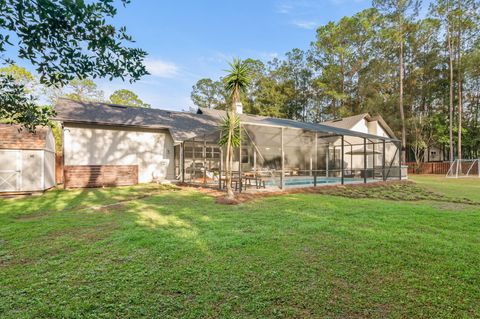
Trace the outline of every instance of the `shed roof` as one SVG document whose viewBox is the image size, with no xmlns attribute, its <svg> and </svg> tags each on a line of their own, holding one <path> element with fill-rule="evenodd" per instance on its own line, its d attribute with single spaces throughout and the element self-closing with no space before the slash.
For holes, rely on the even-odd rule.
<svg viewBox="0 0 480 319">
<path fill-rule="evenodd" d="M 82 102 L 65 99 L 60 99 L 55 106 L 56 114 L 53 119 L 66 123 L 76 123 L 93 124 L 134 127 L 154 129 L 168 129 L 176 142 L 182 141 L 200 135 L 213 133 L 217 128 L 217 119 L 210 116 L 199 116 L 195 114 L 186 112 L 179 112 L 157 109 L 130 107 L 114 104 L 91 102 Z"/>
<path fill-rule="evenodd" d="M 37 150 L 46 148 L 47 140 L 47 135 L 50 131 L 50 128 L 46 127 L 37 127 L 35 133 L 32 133 L 18 125 L 8 124 L 0 124 L 0 149 L 27 150 Z"/>
</svg>

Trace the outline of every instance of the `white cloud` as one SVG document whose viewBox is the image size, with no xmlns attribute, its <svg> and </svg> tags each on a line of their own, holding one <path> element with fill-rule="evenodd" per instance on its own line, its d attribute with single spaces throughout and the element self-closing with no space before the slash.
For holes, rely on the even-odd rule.
<svg viewBox="0 0 480 319">
<path fill-rule="evenodd" d="M 179 68 L 175 63 L 166 61 L 159 59 L 146 59 L 145 63 L 147 70 L 152 76 L 164 78 L 171 78 L 177 76 L 179 73 Z"/>
<path fill-rule="evenodd" d="M 300 28 L 310 30 L 315 29 L 318 24 L 316 21 L 300 20 L 295 20 L 291 22 L 294 25 Z"/>
<path fill-rule="evenodd" d="M 293 8 L 293 6 L 288 4 L 283 4 L 279 6 L 278 5 L 276 12 L 279 13 L 283 14 L 287 14 L 291 12 Z"/>
</svg>

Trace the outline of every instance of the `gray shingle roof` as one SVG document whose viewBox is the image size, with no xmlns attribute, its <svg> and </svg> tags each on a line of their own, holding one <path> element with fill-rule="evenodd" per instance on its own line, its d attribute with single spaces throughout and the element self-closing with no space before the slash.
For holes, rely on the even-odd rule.
<svg viewBox="0 0 480 319">
<path fill-rule="evenodd" d="M 197 115 L 192 113 L 171 111 L 156 109 L 129 107 L 113 104 L 90 102 L 80 102 L 67 99 L 59 99 L 55 107 L 56 114 L 53 119 L 59 121 L 69 123 L 99 124 L 104 125 L 125 126 L 155 129 L 168 129 L 170 132 L 174 141 L 179 142 L 200 135 L 214 133 L 217 129 L 217 125 L 218 119 L 207 115 Z"/>
<path fill-rule="evenodd" d="M 368 113 L 364 113 L 352 116 L 338 119 L 337 119 L 321 122 L 326 125 L 340 128 L 351 129 L 361 120 L 365 118 L 369 118 L 370 117 Z"/>
<path fill-rule="evenodd" d="M 179 142 L 199 136 L 212 134 L 218 131 L 218 124 L 226 115 L 225 111 L 200 108 L 198 113 L 179 112 L 156 109 L 130 107 L 112 104 L 91 102 L 80 102 L 67 99 L 59 99 L 55 107 L 56 114 L 53 119 L 59 121 L 67 123 L 77 123 L 135 127 L 155 129 L 168 129 L 175 142 Z M 307 123 L 292 120 L 242 114 L 240 114 L 241 121 L 246 124 L 253 124 L 295 128 L 337 135 L 342 135 L 364 137 L 378 140 L 379 136 L 352 131 L 348 129 L 321 124 Z"/>
<path fill-rule="evenodd" d="M 380 115 L 371 116 L 367 113 L 360 114 L 348 117 L 322 122 L 322 124 L 339 128 L 352 129 L 357 123 L 363 119 L 370 121 L 378 121 L 382 127 L 388 134 L 391 138 L 396 138 L 395 134 L 390 127 L 384 120 Z"/>
<path fill-rule="evenodd" d="M 350 130 L 354 125 L 354 124 L 350 127 L 346 128 L 339 126 L 334 126 L 327 123 L 311 123 L 295 121 L 295 120 L 275 118 L 254 115 L 244 114 L 240 114 L 241 123 L 276 126 L 295 128 L 337 135 L 365 137 L 371 139 L 378 139 L 393 140 L 397 141 L 396 138 L 382 138 L 378 136 Z M 198 113 L 204 115 L 208 115 L 213 117 L 222 118 L 226 116 L 226 112 L 221 110 L 216 110 L 201 108 L 200 107 Z M 355 118 L 357 119 L 355 124 L 367 114 L 363 114 L 352 117 L 352 123 Z"/>
</svg>

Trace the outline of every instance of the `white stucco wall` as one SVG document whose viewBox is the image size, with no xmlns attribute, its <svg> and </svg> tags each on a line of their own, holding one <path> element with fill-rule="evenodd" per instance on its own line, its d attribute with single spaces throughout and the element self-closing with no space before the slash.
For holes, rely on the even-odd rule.
<svg viewBox="0 0 480 319">
<path fill-rule="evenodd" d="M 174 150 L 172 138 L 167 130 L 152 130 L 136 128 L 130 128 L 73 124 L 65 124 L 64 133 L 64 155 L 65 165 L 138 165 L 139 173 L 139 183 L 174 179 Z"/>
<path fill-rule="evenodd" d="M 375 135 L 385 137 L 391 137 L 382 127 L 378 121 L 368 121 L 363 119 L 350 129 L 353 131 Z M 350 147 L 346 142 L 345 147 L 345 155 L 344 157 L 347 169 L 363 169 L 364 165 L 364 161 L 363 156 L 359 155 L 351 156 L 347 153 L 351 151 Z M 387 143 L 385 153 L 387 167 L 394 158 L 394 165 L 398 165 L 398 153 L 395 155 L 396 147 L 390 143 Z M 363 151 L 363 139 L 350 137 L 346 136 L 344 140 L 349 141 L 353 144 L 362 144 L 353 146 L 352 148 L 354 152 Z M 367 168 L 372 168 L 374 162 L 372 154 L 372 146 L 367 144 L 367 150 L 370 154 L 367 158 Z M 381 166 L 383 155 L 381 154 L 375 154 L 375 166 Z M 382 145 L 377 145 L 375 149 L 377 151 L 382 152 Z M 340 148 L 340 141 L 336 141 L 335 145 Z"/>
<path fill-rule="evenodd" d="M 353 131 L 359 132 L 366 133 L 374 134 L 369 132 L 369 129 L 367 125 L 367 123 L 364 119 L 360 121 L 350 129 Z"/>
</svg>

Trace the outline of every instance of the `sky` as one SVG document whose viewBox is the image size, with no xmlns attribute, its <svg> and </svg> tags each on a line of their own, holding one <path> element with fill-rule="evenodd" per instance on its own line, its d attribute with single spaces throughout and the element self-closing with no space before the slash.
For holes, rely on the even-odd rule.
<svg viewBox="0 0 480 319">
<path fill-rule="evenodd" d="M 134 46 L 141 48 L 149 53 L 146 62 L 147 70 L 152 74 L 133 84 L 119 80 L 101 80 L 95 81 L 108 98 L 115 90 L 124 88 L 132 90 L 153 107 L 172 110 L 186 110 L 193 106 L 190 97 L 192 87 L 199 79 L 208 77 L 215 79 L 223 75 L 233 57 L 244 58 L 254 58 L 267 61 L 275 57 L 281 58 L 284 54 L 294 48 L 307 49 L 311 42 L 315 40 L 315 31 L 317 27 L 330 21 L 335 21 L 346 15 L 351 15 L 372 5 L 370 0 L 244 0 L 240 1 L 224 0 L 179 0 L 169 1 L 147 0 L 133 0 L 125 7 L 121 6 L 119 0 L 118 13 L 113 22 L 118 26 L 126 26 L 128 32 L 135 40 Z"/>
</svg>

